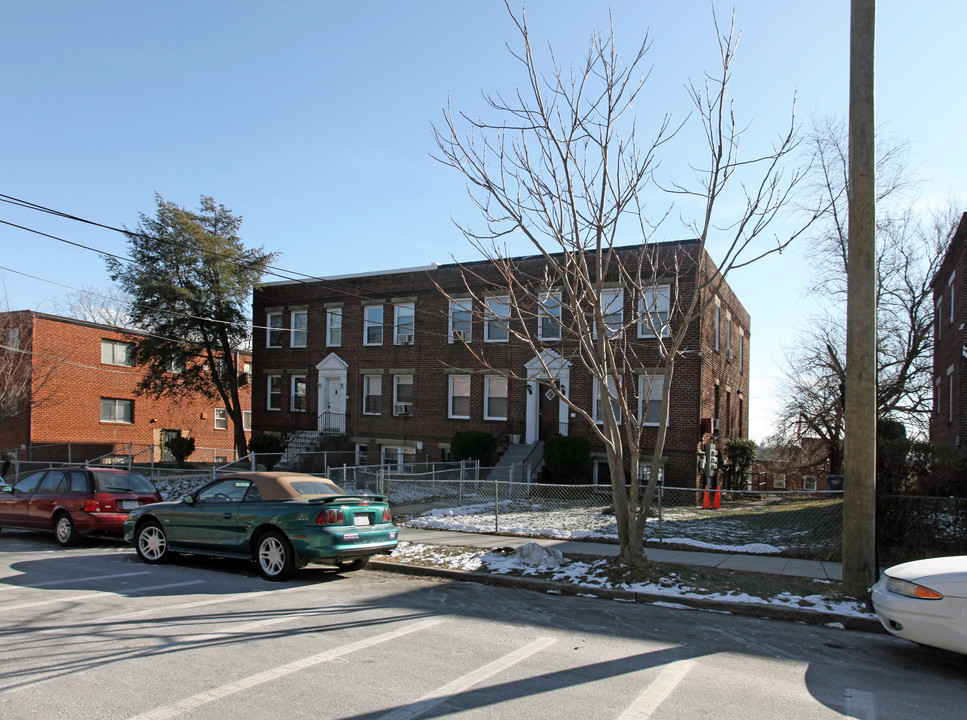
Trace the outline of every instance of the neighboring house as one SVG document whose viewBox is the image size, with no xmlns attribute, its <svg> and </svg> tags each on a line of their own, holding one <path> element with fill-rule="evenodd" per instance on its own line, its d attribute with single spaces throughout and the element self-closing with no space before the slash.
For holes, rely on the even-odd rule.
<svg viewBox="0 0 967 720">
<path fill-rule="evenodd" d="M 824 441 L 818 438 L 802 437 L 797 445 L 786 447 L 773 447 L 759 448 L 756 459 L 750 471 L 749 489 L 755 491 L 817 491 L 840 490 L 842 481 L 837 485 L 829 482 L 829 462 Z"/>
<path fill-rule="evenodd" d="M 590 482 L 609 483 L 604 452 L 589 425 L 549 391 L 550 379 L 537 355 L 496 323 L 485 319 L 508 314 L 492 263 L 442 264 L 313 280 L 263 284 L 254 294 L 253 405 L 255 427 L 291 438 L 298 432 L 348 436 L 360 464 L 449 459 L 450 441 L 458 430 L 491 432 L 500 443 L 533 444 L 556 433 L 589 437 L 596 461 Z M 668 483 L 695 484 L 699 449 L 717 426 L 721 437 L 746 436 L 749 412 L 749 316 L 726 283 L 722 281 L 706 293 L 707 310 L 691 327 L 672 382 L 669 430 L 662 462 Z M 564 394 L 595 417 L 600 406 L 597 387 L 556 323 L 568 324 L 569 309 L 552 300 L 531 320 L 541 340 L 541 353 Z M 627 382 L 652 394 L 639 410 L 646 426 L 641 457 L 649 461 L 655 439 L 664 365 L 652 332 L 644 325 L 632 325 L 626 333 L 630 351 L 637 357 L 626 366 Z M 670 266 L 673 254 L 684 256 L 679 273 L 660 278 L 655 286 L 666 316 L 670 296 L 690 297 L 698 243 L 676 242 L 649 247 L 658 253 L 658 266 Z M 616 323 L 637 321 L 641 301 L 615 277 L 607 285 L 607 311 Z M 520 273 L 541 278 L 545 261 L 539 255 L 514 259 Z M 638 247 L 618 250 L 624 262 L 635 263 Z M 509 379 L 499 371 L 510 371 L 525 379 Z M 477 301 L 471 300 L 465 282 L 470 282 Z M 496 371 L 486 369 L 483 356 Z"/>
<path fill-rule="evenodd" d="M 202 398 L 156 399 L 134 393 L 142 372 L 131 361 L 132 342 L 140 333 L 99 324 L 29 311 L 0 313 L 3 341 L 0 353 L 4 367 L 14 371 L 0 375 L 3 411 L 0 417 L 0 449 L 19 460 L 78 462 L 134 454 L 136 462 L 157 462 L 169 459 L 164 440 L 173 435 L 191 435 L 197 446 L 189 461 L 221 463 L 236 460 L 231 422 L 219 401 Z M 251 418 L 249 385 L 241 390 L 249 430 Z M 250 353 L 243 354 L 242 363 L 250 363 Z"/>
<path fill-rule="evenodd" d="M 937 444 L 963 446 L 967 440 L 967 415 L 965 409 L 967 386 L 964 375 L 967 358 L 967 333 L 964 326 L 967 319 L 965 296 L 967 288 L 967 212 L 962 217 L 939 269 L 932 282 L 934 305 L 934 355 L 933 366 L 934 402 L 930 425 L 930 441 Z"/>
</svg>

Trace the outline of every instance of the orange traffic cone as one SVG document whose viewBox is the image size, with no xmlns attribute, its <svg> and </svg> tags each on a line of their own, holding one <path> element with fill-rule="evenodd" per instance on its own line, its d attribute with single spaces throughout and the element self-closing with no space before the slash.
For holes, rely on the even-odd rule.
<svg viewBox="0 0 967 720">
<path fill-rule="evenodd" d="M 710 509 L 711 507 L 709 491 L 706 489 L 704 493 L 702 505 L 702 509 Z"/>
<path fill-rule="evenodd" d="M 712 506 L 715 509 L 721 509 L 721 490 L 717 487 L 714 494 L 714 498 Z"/>
</svg>

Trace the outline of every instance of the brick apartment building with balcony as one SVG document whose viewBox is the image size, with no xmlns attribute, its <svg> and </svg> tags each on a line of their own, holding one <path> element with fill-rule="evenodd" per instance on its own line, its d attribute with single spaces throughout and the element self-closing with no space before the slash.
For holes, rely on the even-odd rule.
<svg viewBox="0 0 967 720">
<path fill-rule="evenodd" d="M 962 217 L 932 283 L 934 304 L 934 353 L 933 364 L 934 402 L 930 425 L 930 441 L 937 444 L 963 446 L 967 440 L 967 384 L 964 376 L 967 357 L 967 281 L 967 212 Z"/>
<path fill-rule="evenodd" d="M 157 462 L 170 459 L 162 442 L 175 433 L 195 438 L 196 448 L 189 462 L 229 462 L 235 459 L 232 423 L 220 402 L 199 396 L 174 400 L 137 395 L 135 389 L 143 372 L 131 362 L 130 348 L 139 333 L 110 326 L 29 311 L 0 312 L 0 326 L 3 330 L 2 362 L 16 374 L 26 373 L 29 378 L 18 393 L 15 378 L 4 379 L 5 410 L 0 421 L 0 449 L 13 459 L 61 462 L 83 462 L 96 458 L 134 454 L 136 462 Z M 251 388 L 247 385 L 240 389 L 247 420 L 251 421 Z M 242 363 L 250 363 L 250 353 L 242 353 Z"/>
<path fill-rule="evenodd" d="M 534 319 L 544 364 L 527 345 L 485 318 L 487 312 L 504 313 L 496 268 L 489 260 L 262 285 L 253 296 L 253 416 L 256 429 L 289 437 L 310 433 L 346 435 L 360 464 L 447 460 L 453 434 L 461 429 L 492 433 L 502 445 L 516 441 L 531 445 L 555 433 L 588 437 L 596 460 L 590 482 L 608 482 L 603 450 L 588 423 L 548 391 L 548 383 L 556 380 L 567 397 L 594 416 L 599 405 L 596 385 L 555 323 L 569 324 L 569 308 L 549 303 L 550 311 Z M 662 461 L 667 482 L 694 484 L 698 478 L 698 450 L 717 427 L 720 439 L 747 434 L 749 409 L 749 316 L 725 281 L 719 280 L 702 291 L 704 310 L 689 328 L 672 384 L 668 435 Z M 650 245 L 658 267 L 681 266 L 654 286 L 666 313 L 676 292 L 688 298 L 695 279 L 697 241 Z M 625 369 L 628 386 L 651 390 L 651 398 L 660 398 L 664 364 L 648 327 L 630 324 L 625 331 L 633 359 Z M 640 299 L 614 277 L 608 285 L 607 310 L 625 324 L 639 317 Z M 655 404 L 645 402 L 642 458 L 650 459 L 656 436 Z M 543 276 L 544 258 L 533 256 L 513 259 L 518 268 L 529 277 Z M 638 246 L 620 249 L 623 263 L 637 263 Z M 703 268 L 714 268 L 707 255 L 703 255 Z M 465 279 L 473 283 L 471 301 Z M 555 377 L 550 379 L 543 366 L 550 367 Z M 503 369 L 525 380 L 508 378 Z"/>
</svg>

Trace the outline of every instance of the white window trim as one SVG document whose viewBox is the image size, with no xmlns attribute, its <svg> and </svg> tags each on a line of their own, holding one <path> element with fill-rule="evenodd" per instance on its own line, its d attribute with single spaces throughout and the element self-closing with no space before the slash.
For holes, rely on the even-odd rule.
<svg viewBox="0 0 967 720">
<path fill-rule="evenodd" d="M 362 406 L 363 415 L 372 416 L 378 416 L 382 414 L 382 375 L 367 374 L 369 375 L 363 375 L 363 408 Z M 376 397 L 380 399 L 378 412 L 374 412 L 367 410 L 367 406 L 366 399 L 369 397 Z M 370 393 L 370 386 L 374 378 L 379 381 L 379 393 Z"/>
<path fill-rule="evenodd" d="M 284 331 L 282 324 L 283 313 L 280 311 L 266 312 L 266 348 L 271 348 L 275 349 L 282 348 L 282 335 Z M 278 344 L 272 344 L 271 340 L 274 332 L 277 333 L 279 341 Z M 273 326 L 273 318 L 278 318 L 279 321 L 278 326 Z"/>
<path fill-rule="evenodd" d="M 227 409 L 223 408 L 214 408 L 213 417 L 213 426 L 215 430 L 228 430 L 228 416 Z"/>
<path fill-rule="evenodd" d="M 114 424 L 134 424 L 134 400 L 130 399 L 119 398 L 101 397 L 99 403 L 99 413 L 101 416 L 100 422 Z M 113 402 L 114 406 L 113 419 L 108 420 L 104 419 L 100 408 L 105 400 Z M 117 419 L 120 414 L 116 411 L 120 403 L 125 403 L 130 407 L 131 413 L 131 420 L 123 420 Z"/>
<path fill-rule="evenodd" d="M 817 487 L 817 480 L 816 476 L 803 476 L 803 490 L 808 492 L 812 492 L 816 491 Z"/>
<path fill-rule="evenodd" d="M 384 306 L 381 304 L 372 304 L 363 306 L 363 346 L 383 346 L 384 322 L 385 318 L 384 313 Z M 379 336 L 379 342 L 369 342 L 369 327 L 379 327 L 380 331 Z M 369 319 L 368 312 L 373 309 L 378 309 L 380 313 L 380 321 L 377 323 Z"/>
<path fill-rule="evenodd" d="M 472 389 L 471 376 L 467 375 L 450 375 L 448 378 L 448 418 L 453 419 L 470 419 L 471 415 L 469 406 L 466 415 L 455 415 L 453 412 L 454 388 L 454 380 L 458 378 L 466 378 L 468 387 L 468 392 L 466 396 L 461 395 L 456 397 L 467 397 L 469 401 L 472 397 Z"/>
<path fill-rule="evenodd" d="M 251 410 L 242 410 L 243 426 L 243 431 L 250 432 L 252 429 L 252 419 L 253 415 Z"/>
<path fill-rule="evenodd" d="M 402 379 L 409 379 L 408 384 L 413 387 L 415 380 L 414 375 L 393 375 L 393 416 L 412 416 L 412 409 L 413 405 L 412 392 L 410 401 L 400 401 L 398 395 L 398 389 Z M 409 413 L 398 412 L 404 404 L 409 405 Z"/>
<path fill-rule="evenodd" d="M 342 344 L 342 330 L 343 308 L 326 308 L 326 347 L 340 347 Z M 339 340 L 336 342 L 333 341 L 333 330 L 339 330 Z M 338 318 L 338 328 L 334 325 L 333 318 Z"/>
<path fill-rule="evenodd" d="M 308 386 L 306 374 L 290 375 L 290 412 L 298 412 L 300 413 L 308 411 Z M 303 402 L 304 408 L 300 410 L 296 408 L 296 389 L 297 383 L 301 380 L 305 390 L 303 397 Z"/>
<path fill-rule="evenodd" d="M 610 287 L 602 289 L 599 299 L 601 306 L 601 311 L 605 320 L 605 324 L 609 330 L 609 336 L 613 338 L 621 337 L 624 326 L 624 287 Z M 608 310 L 617 304 L 617 309 L 618 319 L 617 328 L 613 328 L 608 321 L 608 317 L 617 313 L 609 313 Z M 597 326 L 595 321 L 592 329 L 593 333 L 593 337 L 597 338 Z M 605 296 L 612 298 L 605 305 Z"/>
<path fill-rule="evenodd" d="M 281 410 L 282 384 L 282 375 L 277 373 L 266 375 L 267 385 L 266 390 L 267 394 L 266 399 L 266 410 L 275 412 Z M 273 381 L 277 382 L 278 393 L 276 393 L 277 399 L 277 405 L 273 407 Z"/>
<path fill-rule="evenodd" d="M 670 337 L 671 295 L 671 286 L 667 284 L 662 284 L 645 289 L 639 299 L 639 313 L 638 338 L 657 338 L 652 326 L 661 328 L 661 337 Z M 665 300 L 664 309 L 658 301 L 648 302 L 647 298 L 657 295 Z M 655 308 L 653 313 L 649 304 Z M 665 319 L 660 318 L 664 313 Z"/>
<path fill-rule="evenodd" d="M 485 298 L 485 307 L 484 342 L 491 343 L 507 343 L 510 339 L 511 308 L 509 295 L 492 295 Z M 498 315 L 491 303 L 502 307 L 506 310 L 506 316 Z M 507 333 L 507 337 L 491 337 L 491 329 L 498 331 Z"/>
<path fill-rule="evenodd" d="M 130 342 L 106 338 L 101 339 L 101 363 L 121 367 L 134 367 L 135 363 L 133 358 L 134 350 L 134 344 Z M 110 347 L 111 360 L 104 360 L 104 353 L 105 347 Z M 122 350 L 123 357 L 119 360 L 118 356 L 118 350 Z"/>
<path fill-rule="evenodd" d="M 472 315 L 472 298 L 462 298 L 458 299 L 449 299 L 448 326 L 448 342 L 453 343 L 457 341 L 456 332 L 454 328 L 454 313 L 455 309 L 467 314 L 468 318 L 465 322 L 469 323 L 469 328 L 463 331 L 464 334 L 462 338 L 463 342 L 470 343 L 472 339 L 473 316 Z"/>
<path fill-rule="evenodd" d="M 415 303 L 412 302 L 394 304 L 394 331 L 393 344 L 400 345 L 413 344 L 415 340 Z M 411 312 L 409 324 L 409 332 L 401 332 L 400 321 L 400 308 L 409 308 Z M 401 335 L 407 335 L 411 338 L 409 342 L 401 342 Z"/>
<path fill-rule="evenodd" d="M 593 384 L 592 413 L 592 418 L 596 424 L 603 424 L 603 417 L 599 417 L 598 407 L 599 401 L 603 401 L 600 391 L 600 384 L 597 378 L 593 378 Z M 622 411 L 620 403 L 616 401 L 612 401 L 616 405 L 615 410 L 617 424 L 622 424 Z M 616 384 L 613 378 L 609 377 L 607 381 L 608 386 L 615 395 L 617 395 Z"/>
<path fill-rule="evenodd" d="M 773 489 L 786 489 L 786 473 L 778 473 L 774 474 L 773 483 Z"/>
<path fill-rule="evenodd" d="M 295 348 L 303 348 L 307 347 L 308 329 L 308 310 L 292 310 L 290 316 L 291 327 L 290 332 L 290 347 Z M 305 328 L 297 328 L 296 315 L 300 315 L 305 317 Z M 300 335 L 302 339 L 301 343 L 296 340 Z"/>
<path fill-rule="evenodd" d="M 721 301 L 717 298 L 715 299 L 714 320 L 714 350 L 716 353 L 720 352 L 721 316 Z"/>
<path fill-rule="evenodd" d="M 561 292 L 551 292 L 544 293 L 539 296 L 538 319 L 538 338 L 541 340 L 561 340 L 563 333 L 563 326 L 562 321 L 563 310 L 562 297 Z M 556 324 L 557 328 L 557 335 L 545 335 L 544 332 L 546 319 L 552 325 Z M 546 307 L 546 302 L 551 299 L 556 300 L 556 315 L 551 314 Z"/>
<path fill-rule="evenodd" d="M 659 427 L 660 421 L 648 422 L 644 422 L 647 415 L 646 407 L 652 402 L 657 402 L 659 405 L 659 413 L 662 399 L 663 389 L 665 378 L 664 374 L 660 372 L 652 373 L 640 373 L 638 380 L 639 384 L 638 393 L 638 422 L 643 427 Z M 670 417 L 670 406 L 666 418 L 666 428 L 667 426 L 667 421 Z M 651 400 L 645 401 L 646 393 Z M 657 390 L 658 397 L 654 399 L 654 394 Z"/>
<path fill-rule="evenodd" d="M 487 375 L 484 379 L 484 420 L 507 420 L 509 416 L 509 382 L 507 377 L 499 375 Z M 507 401 L 507 412 L 504 416 L 489 415 L 490 385 L 492 379 L 502 379 L 505 384 L 505 395 L 501 396 Z"/>
</svg>

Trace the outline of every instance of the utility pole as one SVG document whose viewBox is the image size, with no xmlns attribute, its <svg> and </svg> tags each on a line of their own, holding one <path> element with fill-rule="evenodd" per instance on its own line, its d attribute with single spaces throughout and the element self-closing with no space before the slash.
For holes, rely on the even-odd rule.
<svg viewBox="0 0 967 720">
<path fill-rule="evenodd" d="M 874 32 L 875 28 L 875 0 L 851 0 L 850 57 L 848 267 L 847 352 L 846 375 L 843 563 L 843 591 L 848 597 L 865 598 L 876 579 L 875 546 L 876 414 L 876 329 L 875 222 Z"/>
</svg>

